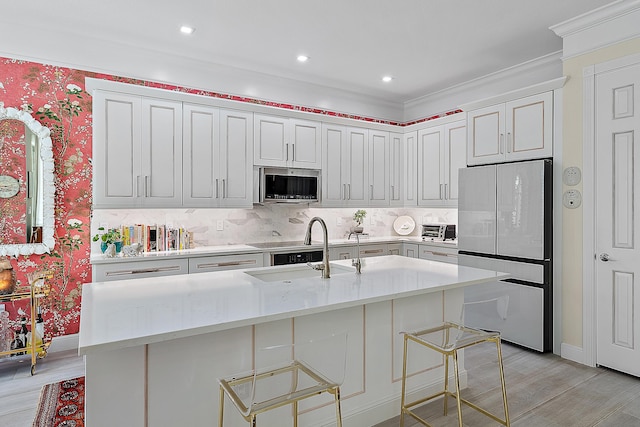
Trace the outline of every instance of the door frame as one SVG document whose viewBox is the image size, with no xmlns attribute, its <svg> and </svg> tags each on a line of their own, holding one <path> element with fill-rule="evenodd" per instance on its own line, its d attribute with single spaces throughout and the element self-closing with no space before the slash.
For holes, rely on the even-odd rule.
<svg viewBox="0 0 640 427">
<path fill-rule="evenodd" d="M 640 54 L 634 54 L 601 63 L 588 66 L 583 68 L 583 165 L 582 169 L 583 183 L 583 265 L 582 269 L 583 281 L 583 306 L 582 310 L 583 322 L 583 342 L 582 346 L 583 358 L 583 363 L 589 366 L 596 366 L 597 356 L 597 314 L 596 306 L 597 302 L 595 276 L 597 263 L 596 258 L 596 212 L 595 139 L 596 113 L 595 98 L 595 81 L 598 74 L 638 64 L 640 63 Z"/>
</svg>

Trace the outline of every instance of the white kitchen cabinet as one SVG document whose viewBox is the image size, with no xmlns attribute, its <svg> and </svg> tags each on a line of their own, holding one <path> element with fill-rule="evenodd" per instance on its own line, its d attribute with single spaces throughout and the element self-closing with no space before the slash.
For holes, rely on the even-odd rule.
<svg viewBox="0 0 640 427">
<path fill-rule="evenodd" d="M 447 263 L 458 264 L 458 252 L 457 248 L 453 247 L 446 247 L 433 245 L 423 244 L 422 242 L 419 246 L 419 258 L 424 259 L 443 262 Z"/>
<path fill-rule="evenodd" d="M 184 207 L 228 207 L 247 208 L 252 206 L 253 187 L 252 176 L 253 125 L 251 113 L 218 109 L 210 106 L 184 104 L 183 144 L 184 154 Z"/>
<path fill-rule="evenodd" d="M 417 131 L 407 133 L 403 134 L 403 175 L 402 173 L 403 184 L 402 193 L 404 206 L 417 206 L 418 202 L 418 145 L 418 135 Z"/>
<path fill-rule="evenodd" d="M 388 248 L 387 244 L 360 244 L 360 257 L 362 258 L 379 256 L 388 255 Z"/>
<path fill-rule="evenodd" d="M 402 248 L 403 253 L 402 254 L 403 256 L 413 258 L 419 258 L 419 245 L 414 243 L 403 243 Z"/>
<path fill-rule="evenodd" d="M 404 199 L 403 195 L 405 182 L 404 153 L 404 146 L 405 144 L 403 134 L 390 132 L 389 137 L 389 143 L 390 147 L 389 152 L 389 184 L 390 188 L 389 197 L 389 202 L 390 206 L 404 206 Z"/>
<path fill-rule="evenodd" d="M 390 136 L 389 132 L 369 130 L 368 151 L 368 181 L 369 189 L 367 205 L 374 207 L 384 207 L 389 206 L 390 202 L 390 147 Z M 396 139 L 401 140 L 400 135 L 396 135 Z"/>
<path fill-rule="evenodd" d="M 189 266 L 189 274 L 218 271 L 254 268 L 263 266 L 263 253 L 255 253 L 253 254 L 240 254 L 224 255 L 189 258 L 188 262 Z"/>
<path fill-rule="evenodd" d="M 403 245 L 400 243 L 391 243 L 387 244 L 387 255 L 403 255 Z"/>
<path fill-rule="evenodd" d="M 456 206 L 458 195 L 458 170 L 466 165 L 466 130 L 464 121 L 460 121 L 425 129 L 419 130 L 417 134 L 418 144 L 418 206 Z"/>
<path fill-rule="evenodd" d="M 322 205 L 326 207 L 367 206 L 369 197 L 368 176 L 368 143 L 369 133 L 367 129 L 351 128 L 334 125 L 324 124 L 322 130 Z"/>
<path fill-rule="evenodd" d="M 489 106 L 468 112 L 467 119 L 468 144 L 467 149 L 467 164 L 472 165 L 551 157 L 553 153 L 553 92 L 545 92 L 540 94 L 534 95 L 500 104 Z"/>
<path fill-rule="evenodd" d="M 338 246 L 329 248 L 330 260 L 337 260 L 354 259 L 356 252 L 356 246 Z"/>
<path fill-rule="evenodd" d="M 322 164 L 321 157 L 321 126 L 319 122 L 256 114 L 254 118 L 254 164 L 260 166 L 305 168 L 320 169 Z"/>
<path fill-rule="evenodd" d="M 96 91 L 93 99 L 94 129 L 93 147 L 94 185 L 93 191 L 94 208 L 179 207 L 182 203 L 182 103 L 137 96 Z"/>
<path fill-rule="evenodd" d="M 104 264 L 94 264 L 92 282 L 100 282 L 131 279 L 138 278 L 155 277 L 185 274 L 189 273 L 189 261 L 185 258 L 175 258 L 177 259 L 154 260 L 132 261 L 108 263 Z"/>
</svg>

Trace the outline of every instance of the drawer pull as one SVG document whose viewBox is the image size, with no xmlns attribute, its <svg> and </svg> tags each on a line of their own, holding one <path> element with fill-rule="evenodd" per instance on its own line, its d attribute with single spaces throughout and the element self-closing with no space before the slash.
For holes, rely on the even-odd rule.
<svg viewBox="0 0 640 427">
<path fill-rule="evenodd" d="M 427 254 L 431 254 L 437 256 L 445 256 L 443 257 L 453 256 L 450 254 L 441 252 L 433 251 L 429 251 L 425 250 L 424 253 Z"/>
<path fill-rule="evenodd" d="M 256 260 L 242 260 L 240 261 L 231 261 L 214 263 L 198 264 L 197 264 L 196 268 L 201 269 L 209 268 L 224 267 L 238 266 L 243 265 L 256 264 Z"/>
<path fill-rule="evenodd" d="M 362 253 L 367 254 L 371 254 L 380 253 L 384 250 L 380 249 L 375 249 L 377 250 L 363 250 Z"/>
<path fill-rule="evenodd" d="M 114 276 L 135 275 L 137 274 L 156 273 L 172 271 L 177 271 L 182 268 L 179 266 L 171 266 L 169 267 L 162 267 L 142 269 L 130 270 L 118 271 L 106 272 L 104 276 L 110 277 Z"/>
</svg>

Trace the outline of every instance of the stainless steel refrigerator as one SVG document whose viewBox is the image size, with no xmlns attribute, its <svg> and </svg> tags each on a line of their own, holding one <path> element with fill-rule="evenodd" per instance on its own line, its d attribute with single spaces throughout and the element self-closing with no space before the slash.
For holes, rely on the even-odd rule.
<svg viewBox="0 0 640 427">
<path fill-rule="evenodd" d="M 511 273 L 512 277 L 508 280 L 472 286 L 465 289 L 465 302 L 485 300 L 504 295 L 509 295 L 507 314 L 497 325 L 486 325 L 481 314 L 471 310 L 465 314 L 465 323 L 474 326 L 500 330 L 504 340 L 543 352 L 552 350 L 553 343 L 552 280 L 552 160 L 530 161 L 498 164 L 460 169 L 459 178 L 458 234 L 459 264 Z"/>
</svg>

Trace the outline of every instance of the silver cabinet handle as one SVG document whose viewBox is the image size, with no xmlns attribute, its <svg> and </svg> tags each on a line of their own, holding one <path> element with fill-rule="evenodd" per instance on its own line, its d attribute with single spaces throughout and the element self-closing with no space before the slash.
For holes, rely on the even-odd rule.
<svg viewBox="0 0 640 427">
<path fill-rule="evenodd" d="M 216 179 L 215 182 L 215 192 L 216 190 L 215 197 L 216 199 L 219 198 L 219 179 Z"/>
<path fill-rule="evenodd" d="M 342 200 L 346 200 L 346 184 L 343 184 L 343 187 L 341 197 Z"/>
<path fill-rule="evenodd" d="M 443 198 L 443 184 L 440 184 L 439 189 L 439 199 L 442 200 Z"/>
<path fill-rule="evenodd" d="M 371 254 L 380 253 L 384 250 L 380 249 L 375 249 L 377 250 L 362 250 L 361 253 L 366 254 Z"/>
<path fill-rule="evenodd" d="M 500 154 L 503 154 L 504 152 L 504 134 L 501 133 L 500 136 L 499 144 L 500 148 Z"/>
<path fill-rule="evenodd" d="M 352 199 L 351 198 L 351 185 L 349 184 L 347 184 L 348 194 L 348 200 Z"/>
<path fill-rule="evenodd" d="M 292 144 L 292 161 L 295 161 L 296 160 L 295 153 L 295 144 Z"/>
<path fill-rule="evenodd" d="M 287 143 L 285 144 L 286 148 L 286 159 L 284 160 L 288 161 L 289 159 L 289 144 Z"/>
<path fill-rule="evenodd" d="M 373 186 L 371 183 L 370 188 L 370 200 L 373 200 Z"/>
<path fill-rule="evenodd" d="M 149 197 L 150 191 L 150 181 L 149 176 L 145 176 L 145 197 Z"/>
<path fill-rule="evenodd" d="M 449 199 L 448 190 L 448 184 L 444 184 L 444 199 L 447 200 Z"/>
<path fill-rule="evenodd" d="M 508 132 L 507 135 L 507 153 L 511 153 L 512 151 L 512 139 L 511 132 Z"/>
<path fill-rule="evenodd" d="M 170 266 L 166 267 L 162 267 L 141 269 L 131 270 L 126 270 L 107 272 L 105 274 L 106 277 L 129 275 L 132 275 L 150 273 L 157 273 L 173 271 L 177 271 L 182 268 L 179 266 Z"/>
<path fill-rule="evenodd" d="M 136 177 L 136 183 L 135 185 L 136 189 L 136 193 L 135 197 L 140 197 L 140 190 L 139 188 L 140 184 L 140 180 L 141 176 L 139 175 L 137 176 Z"/>
<path fill-rule="evenodd" d="M 393 185 L 391 185 L 391 199 L 394 200 L 395 200 L 395 186 Z"/>
<path fill-rule="evenodd" d="M 222 179 L 222 198 L 227 198 L 227 194 L 225 193 L 227 192 L 226 185 L 226 179 Z"/>
<path fill-rule="evenodd" d="M 223 267 L 239 266 L 244 265 L 256 264 L 256 260 L 239 260 L 237 261 L 232 261 L 213 263 L 209 263 L 197 264 L 196 269 L 205 269 Z"/>
<path fill-rule="evenodd" d="M 610 255 L 606 253 L 601 253 L 599 257 L 601 261 L 606 262 L 608 262 L 610 259 Z"/>
</svg>

